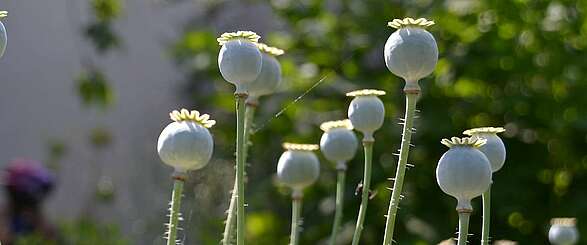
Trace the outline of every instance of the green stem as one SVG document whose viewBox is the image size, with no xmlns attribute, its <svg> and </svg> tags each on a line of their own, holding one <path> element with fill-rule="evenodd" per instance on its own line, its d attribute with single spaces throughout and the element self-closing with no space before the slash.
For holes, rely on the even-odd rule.
<svg viewBox="0 0 587 245">
<path fill-rule="evenodd" d="M 302 194 L 301 190 L 294 190 L 293 194 L 292 195 L 292 213 L 290 241 L 290 245 L 298 245 L 299 241 L 299 229 L 301 221 L 300 218 L 301 218 L 302 202 Z"/>
<path fill-rule="evenodd" d="M 179 225 L 179 221 L 181 201 L 184 182 L 183 177 L 174 177 L 174 185 L 172 195 L 172 197 L 169 220 L 167 235 L 167 245 L 175 245 L 177 241 L 176 242 L 177 233 L 177 229 Z"/>
<path fill-rule="evenodd" d="M 399 160 L 398 161 L 395 180 L 387 214 L 385 232 L 383 245 L 392 245 L 394 229 L 397 213 L 402 191 L 410 145 L 415 111 L 418 94 L 417 92 L 406 93 L 406 109 L 402 140 L 400 150 Z"/>
<path fill-rule="evenodd" d="M 245 141 L 244 143 L 245 129 L 244 125 L 245 119 L 245 102 L 247 95 L 245 94 L 235 94 L 236 99 L 237 121 L 236 150 L 236 180 L 237 186 L 236 190 L 237 196 L 237 245 L 245 245 L 245 211 L 244 209 L 245 205 L 244 186 L 245 188 L 244 179 L 244 175 L 245 163 L 244 154 Z"/>
<path fill-rule="evenodd" d="M 235 181 L 234 186 L 231 192 L 231 198 L 228 211 L 227 209 L 227 217 L 224 230 L 222 244 L 225 245 L 230 245 L 234 235 L 234 231 L 236 218 L 236 210 L 237 195 L 236 191 L 238 182 Z M 246 163 L 249 146 L 253 144 L 249 141 L 250 135 L 250 129 L 252 128 L 252 124 L 254 116 L 256 106 L 246 104 L 245 121 L 245 126 L 244 141 L 245 143 L 243 151 L 244 158 Z M 246 167 L 245 165 L 244 174 L 246 177 Z"/>
<path fill-rule="evenodd" d="M 372 163 L 372 155 L 373 141 L 367 141 L 363 140 L 365 162 L 363 183 L 362 190 L 362 197 L 359 212 L 357 219 L 355 231 L 353 236 L 352 245 L 356 245 L 359 244 L 361 233 L 363 229 L 363 226 L 368 204 L 370 192 L 371 167 Z"/>
<path fill-rule="evenodd" d="M 459 212 L 459 224 L 458 241 L 457 245 L 465 245 L 467 244 L 469 223 L 470 213 L 471 212 Z"/>
<path fill-rule="evenodd" d="M 332 228 L 331 236 L 329 244 L 334 245 L 336 241 L 336 237 L 341 225 L 343 215 L 344 193 L 345 181 L 346 175 L 346 171 L 344 163 L 339 163 L 337 167 L 337 177 L 336 198 L 336 202 L 334 220 Z"/>
<path fill-rule="evenodd" d="M 482 196 L 483 216 L 482 236 L 481 243 L 483 245 L 487 245 L 489 244 L 490 222 L 490 218 L 491 196 L 491 185 L 487 190 Z"/>
</svg>

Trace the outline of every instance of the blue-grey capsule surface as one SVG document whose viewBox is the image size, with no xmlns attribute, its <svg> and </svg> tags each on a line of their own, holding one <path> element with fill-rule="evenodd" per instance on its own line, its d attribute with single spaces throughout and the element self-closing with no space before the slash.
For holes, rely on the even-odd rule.
<svg viewBox="0 0 587 245">
<path fill-rule="evenodd" d="M 190 121 L 171 122 L 161 133 L 158 139 L 157 151 L 162 161 L 166 164 L 175 168 L 176 171 L 183 172 L 190 170 L 196 170 L 205 167 L 211 159 L 213 148 L 213 139 L 208 129 L 196 122 Z"/>
<path fill-rule="evenodd" d="M 358 147 L 358 141 L 353 131 L 343 127 L 330 129 L 322 135 L 320 142 L 320 149 L 327 160 L 337 163 L 342 162 L 347 162 L 351 160 L 355 155 Z"/>
<path fill-rule="evenodd" d="M 573 245 L 577 243 L 579 238 L 579 233 L 576 227 L 573 226 L 555 224 L 551 226 L 548 234 L 549 240 L 553 245 Z"/>
<path fill-rule="evenodd" d="M 385 110 L 383 102 L 376 96 L 358 96 L 353 99 L 350 104 L 348 110 L 348 117 L 352 124 L 354 128 L 362 132 L 366 139 L 372 139 L 372 134 L 382 126 L 384 121 L 385 114 Z"/>
<path fill-rule="evenodd" d="M 7 35 L 5 27 L 1 21 L 0 22 L 0 58 L 2 57 L 6 49 L 7 43 Z"/>
<path fill-rule="evenodd" d="M 249 96 L 253 97 L 257 97 L 274 93 L 279 87 L 281 83 L 281 67 L 279 62 L 275 56 L 264 53 L 262 53 L 262 65 L 261 70 L 257 78 L 252 82 L 248 86 Z"/>
<path fill-rule="evenodd" d="M 483 152 L 490 162 L 491 164 L 492 171 L 495 172 L 502 168 L 504 165 L 506 157 L 506 149 L 504 144 L 500 137 L 495 134 L 479 134 L 475 135 L 483 139 L 487 140 L 485 144 L 478 148 L 479 150 Z"/>
<path fill-rule="evenodd" d="M 229 82 L 236 85 L 237 89 L 237 92 L 245 92 L 247 84 L 257 79 L 262 67 L 262 56 L 256 45 L 249 41 L 242 39 L 235 39 L 225 43 L 220 50 L 218 58 L 219 69 L 224 79 Z"/>
<path fill-rule="evenodd" d="M 294 189 L 302 189 L 314 183 L 318 179 L 320 171 L 319 161 L 316 155 L 311 151 L 286 150 L 279 158 L 277 169 L 277 177 L 280 182 Z"/>
<path fill-rule="evenodd" d="M 407 27 L 405 28 L 400 28 L 390 35 L 384 47 L 384 56 L 386 65 L 391 72 L 409 82 L 416 82 L 432 73 L 438 60 L 438 50 L 436 42 L 433 36 L 429 32 L 424 29 L 415 27 Z"/>
</svg>

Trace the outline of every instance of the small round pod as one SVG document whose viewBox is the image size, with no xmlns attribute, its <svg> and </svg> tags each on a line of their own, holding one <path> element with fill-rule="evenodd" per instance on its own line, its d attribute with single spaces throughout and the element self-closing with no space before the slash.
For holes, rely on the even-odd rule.
<svg viewBox="0 0 587 245">
<path fill-rule="evenodd" d="M 209 119 L 209 114 L 201 114 L 195 110 L 189 111 L 183 108 L 181 112 L 176 110 L 170 113 L 170 117 L 174 121 L 164 128 L 158 139 L 157 151 L 162 161 L 169 166 L 174 167 L 176 172 L 183 173 L 187 171 L 200 169 L 206 166 L 211 158 L 213 150 L 213 139 L 208 129 L 212 127 L 217 122 Z"/>
<path fill-rule="evenodd" d="M 318 145 L 308 144 L 302 144 L 284 143 L 283 146 L 286 151 L 279 157 L 277 168 L 277 177 L 280 182 L 296 191 L 300 191 L 304 188 L 314 183 L 318 179 L 320 171 L 320 166 L 318 158 L 313 151 L 318 150 Z"/>
<path fill-rule="evenodd" d="M 2 57 L 6 49 L 7 43 L 7 33 L 4 25 L 0 20 L 0 58 Z M 0 11 L 0 19 L 6 17 L 8 12 L 6 11 Z"/>
<path fill-rule="evenodd" d="M 380 128 L 383 124 L 385 116 L 385 110 L 383 102 L 376 96 L 385 95 L 385 91 L 370 89 L 364 89 L 350 92 L 345 95 L 349 97 L 354 97 L 349 106 L 348 111 L 348 117 L 351 122 L 353 127 L 358 130 L 363 134 L 363 141 L 370 142 L 374 142 L 373 133 Z"/>
<path fill-rule="evenodd" d="M 253 32 L 249 31 L 237 31 L 239 32 L 226 33 L 222 34 L 217 40 L 222 47 L 219 52 L 218 59 L 218 63 L 221 74 L 225 80 L 235 85 L 236 89 L 235 93 L 247 93 L 247 86 L 258 77 L 262 67 L 262 56 L 256 44 L 260 36 Z"/>
<path fill-rule="evenodd" d="M 444 139 L 440 142 L 450 148 L 447 152 L 443 154 L 438 163 L 436 171 L 436 176 L 437 182 L 442 191 L 456 198 L 458 202 L 456 210 L 459 212 L 472 212 L 471 200 L 476 197 L 479 196 L 489 188 L 491 181 L 491 169 L 489 161 L 485 155 L 477 149 L 485 143 L 485 140 L 474 137 L 468 138 L 462 138 L 454 137 L 450 140 Z"/>
<path fill-rule="evenodd" d="M 438 49 L 435 38 L 424 28 L 434 25 L 434 22 L 422 18 L 415 20 L 411 18 L 405 18 L 403 19 L 395 19 L 387 24 L 389 26 L 397 29 L 387 40 L 384 47 L 384 57 L 387 68 L 394 74 L 403 78 L 406 82 L 406 89 L 416 89 L 419 91 L 418 81 L 432 73 L 438 61 Z"/>
<path fill-rule="evenodd" d="M 437 244 L 438 245 L 456 245 L 455 239 L 454 238 L 450 238 L 445 240 L 444 240 Z"/>
<path fill-rule="evenodd" d="M 518 243 L 514 241 L 508 240 L 498 240 L 494 242 L 493 245 L 518 245 Z"/>
<path fill-rule="evenodd" d="M 483 127 L 479 128 L 475 128 L 464 131 L 463 134 L 480 138 L 487 140 L 483 146 L 479 147 L 479 150 L 484 153 L 489 160 L 491 164 L 492 172 L 496 172 L 503 167 L 506 157 L 506 149 L 504 144 L 500 137 L 496 135 L 499 133 L 505 132 L 505 129 L 500 127 Z"/>
<path fill-rule="evenodd" d="M 551 220 L 551 226 L 548 235 L 550 243 L 554 245 L 573 245 L 578 243 L 579 237 L 579 233 L 576 227 L 576 218 L 555 218 Z"/>
<path fill-rule="evenodd" d="M 324 131 L 320 141 L 320 149 L 325 158 L 332 162 L 337 163 L 337 169 L 344 170 L 346 169 L 346 162 L 350 161 L 355 156 L 358 146 L 358 141 L 353 131 L 353 127 L 349 119 L 333 121 L 324 122 L 319 127 Z"/>
<path fill-rule="evenodd" d="M 279 87 L 281 83 L 282 74 L 281 70 L 281 66 L 278 60 L 277 61 L 277 56 L 283 55 L 284 51 L 280 49 L 275 47 L 271 47 L 262 43 L 257 44 L 257 45 L 262 55 L 262 65 L 261 70 L 257 78 L 248 85 L 248 90 L 249 96 L 246 100 L 250 103 L 256 104 L 259 97 L 262 96 L 271 94 L 275 92 Z"/>
</svg>

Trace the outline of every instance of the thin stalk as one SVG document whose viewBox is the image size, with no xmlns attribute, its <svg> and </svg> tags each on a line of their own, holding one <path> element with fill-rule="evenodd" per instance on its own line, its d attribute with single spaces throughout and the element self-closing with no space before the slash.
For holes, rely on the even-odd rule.
<svg viewBox="0 0 587 245">
<path fill-rule="evenodd" d="M 227 209 L 227 217 L 224 230 L 222 244 L 225 245 L 230 245 L 232 239 L 234 235 L 236 216 L 236 206 L 237 198 L 236 191 L 238 182 L 235 181 L 234 186 L 231 192 L 231 198 L 228 211 Z M 253 143 L 249 140 L 250 136 L 250 129 L 252 128 L 252 124 L 254 116 L 256 106 L 247 104 L 246 106 L 245 119 L 245 126 L 244 141 L 245 143 L 243 151 L 244 158 L 246 163 L 249 147 Z M 245 165 L 244 174 L 246 177 L 246 167 Z"/>
<path fill-rule="evenodd" d="M 490 222 L 490 218 L 491 196 L 491 185 L 482 196 L 483 216 L 482 234 L 481 243 L 483 245 L 487 245 L 489 244 Z"/>
<path fill-rule="evenodd" d="M 237 196 L 237 245 L 245 245 L 245 201 L 244 190 L 245 186 L 244 181 L 244 175 L 245 163 L 244 154 L 245 141 L 244 143 L 245 129 L 244 125 L 245 119 L 245 101 L 247 97 L 247 94 L 235 94 L 236 100 L 237 121 L 236 150 L 236 180 L 237 186 L 236 190 Z"/>
<path fill-rule="evenodd" d="M 359 244 L 361 233 L 363 229 L 363 226 L 368 204 L 370 192 L 371 167 L 372 163 L 372 155 L 373 141 L 367 141 L 363 140 L 365 162 L 363 183 L 362 190 L 362 197 L 359 212 L 357 219 L 355 231 L 353 236 L 352 245 L 356 245 Z"/>
<path fill-rule="evenodd" d="M 336 198 L 336 202 L 334 220 L 332 228 L 331 236 L 329 245 L 334 245 L 336 241 L 336 237 L 341 225 L 343 215 L 344 193 L 345 181 L 346 175 L 346 171 L 344 163 L 339 163 L 337 169 L 337 177 Z"/>
<path fill-rule="evenodd" d="M 177 230 L 179 225 L 180 209 L 184 182 L 185 181 L 183 177 L 176 176 L 174 179 L 174 185 L 172 195 L 171 205 L 169 219 L 167 235 L 167 245 L 176 245 Z"/>
<path fill-rule="evenodd" d="M 299 229 L 301 222 L 302 199 L 302 194 L 301 190 L 294 190 L 294 192 L 292 195 L 292 213 L 291 228 L 290 241 L 290 245 L 298 245 L 299 243 Z"/>
<path fill-rule="evenodd" d="M 400 202 L 405 174 L 411 139 L 415 111 L 417 98 L 419 93 L 411 91 L 413 92 L 406 92 L 406 106 L 405 119 L 403 127 L 403 132 L 399 158 L 397 166 L 395 181 L 390 201 L 386 219 L 386 225 L 383 245 L 391 245 L 393 240 L 393 236 L 398 207 Z"/>
<path fill-rule="evenodd" d="M 471 212 L 459 212 L 459 224 L 458 241 L 457 245 L 465 245 L 467 244 L 469 223 L 470 213 Z"/>
</svg>

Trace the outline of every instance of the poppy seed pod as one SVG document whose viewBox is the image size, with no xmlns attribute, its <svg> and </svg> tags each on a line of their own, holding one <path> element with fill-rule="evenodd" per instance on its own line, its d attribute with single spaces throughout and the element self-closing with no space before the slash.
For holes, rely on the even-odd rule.
<svg viewBox="0 0 587 245">
<path fill-rule="evenodd" d="M 385 95 L 385 91 L 370 89 L 366 89 L 364 90 L 359 90 L 347 93 L 346 96 L 355 97 L 351 102 L 348 109 L 348 117 L 351 122 L 353 127 L 363 133 L 364 141 L 374 141 L 373 133 L 383 125 L 385 114 L 384 104 L 377 96 Z"/>
<path fill-rule="evenodd" d="M 256 80 L 255 80 L 248 85 L 249 100 L 253 101 L 257 99 L 261 96 L 266 95 L 273 93 L 278 89 L 281 82 L 281 67 L 279 61 L 275 58 L 281 55 L 285 52 L 283 50 L 260 43 L 257 45 L 262 54 L 262 65 L 261 70 Z"/>
<path fill-rule="evenodd" d="M 1 21 L 0 22 L 0 58 L 2 57 L 5 51 L 7 44 L 7 35 L 5 27 Z M 7 11 L 0 11 L 0 19 L 7 16 Z"/>
<path fill-rule="evenodd" d="M 551 220 L 551 226 L 548 235 L 550 243 L 554 245 L 573 245 L 577 243 L 579 238 L 579 233 L 576 227 L 576 218 L 556 218 Z"/>
<path fill-rule="evenodd" d="M 470 212 L 472 208 L 470 201 L 484 192 L 489 188 L 491 181 L 491 169 L 489 161 L 485 155 L 477 149 L 485 143 L 485 140 L 474 137 L 468 138 L 460 138 L 454 137 L 450 140 L 444 139 L 440 142 L 450 148 L 440 159 L 436 171 L 437 182 L 442 191 L 456 198 L 458 202 L 457 207 L 457 211 L 462 212 Z"/>
<path fill-rule="evenodd" d="M 484 127 L 480 128 L 476 128 L 467 130 L 462 133 L 466 135 L 478 137 L 486 140 L 486 143 L 478 149 L 483 152 L 490 162 L 491 166 L 493 172 L 496 172 L 503 167 L 506 157 L 506 151 L 505 146 L 501 138 L 497 136 L 497 133 L 505 132 L 505 129 L 500 127 Z"/>
<path fill-rule="evenodd" d="M 217 40 L 222 47 L 220 50 L 218 57 L 218 63 L 220 71 L 224 79 L 236 86 L 236 93 L 247 93 L 247 85 L 256 79 L 257 79 L 262 67 L 262 56 L 256 44 L 260 37 L 256 33 L 249 31 L 240 31 L 233 33 L 224 33 Z"/>
<path fill-rule="evenodd" d="M 306 144 L 300 144 L 284 143 L 283 146 L 286 151 L 279 158 L 277 169 L 277 177 L 280 182 L 295 190 L 300 190 L 314 183 L 318 179 L 320 170 L 319 161 L 313 151 L 318 150 L 318 145 Z"/>
<path fill-rule="evenodd" d="M 388 26 L 398 29 L 391 34 L 386 43 L 384 49 L 384 56 L 386 65 L 391 72 L 396 75 L 403 78 L 408 83 L 417 83 L 417 81 L 431 74 L 435 67 L 438 60 L 438 48 L 435 40 L 431 33 L 430 33 L 423 28 L 434 25 L 434 22 L 422 18 L 415 20 L 411 18 L 395 19 L 387 24 Z"/>
<path fill-rule="evenodd" d="M 185 172 L 189 170 L 196 170 L 206 166 L 211 158 L 213 150 L 213 139 L 208 129 L 216 123 L 214 120 L 209 120 L 209 114 L 201 114 L 197 111 L 193 110 L 191 112 L 183 108 L 181 112 L 176 110 L 169 114 L 174 122 L 170 123 L 161 133 L 158 139 L 158 143 L 157 148 L 159 156 L 164 163 L 175 168 L 176 172 Z"/>
<path fill-rule="evenodd" d="M 350 120 L 346 119 L 345 120 L 324 122 L 319 126 L 324 132 L 320 141 L 320 149 L 326 159 L 332 162 L 343 165 L 336 168 L 345 168 L 344 164 L 353 158 L 358 148 L 358 142 L 356 137 L 352 130 L 353 128 Z"/>
</svg>

